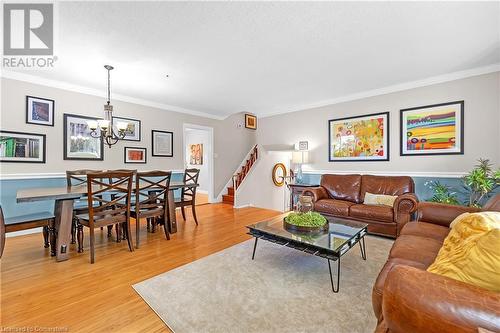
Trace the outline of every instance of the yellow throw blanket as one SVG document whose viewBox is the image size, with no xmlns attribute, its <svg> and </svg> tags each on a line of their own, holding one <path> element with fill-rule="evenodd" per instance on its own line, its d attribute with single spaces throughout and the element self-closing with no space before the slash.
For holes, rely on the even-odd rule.
<svg viewBox="0 0 500 333">
<path fill-rule="evenodd" d="M 437 256 L 434 262 L 427 270 L 430 272 L 495 291 L 500 293 L 500 212 L 483 212 L 479 213 L 465 213 L 457 217 L 450 226 L 451 230 Z"/>
</svg>

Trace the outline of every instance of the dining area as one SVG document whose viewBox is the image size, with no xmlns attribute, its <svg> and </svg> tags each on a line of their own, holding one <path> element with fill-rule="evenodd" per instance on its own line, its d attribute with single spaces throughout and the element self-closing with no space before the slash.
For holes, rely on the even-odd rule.
<svg viewBox="0 0 500 333">
<path fill-rule="evenodd" d="M 2 255 L 6 240 L 6 233 L 41 228 L 43 237 L 43 246 L 49 249 L 50 255 L 57 262 L 69 260 L 71 250 L 78 253 L 89 252 L 90 263 L 94 263 L 96 256 L 96 237 L 97 231 L 105 235 L 108 241 L 115 243 L 127 243 L 129 252 L 133 252 L 141 247 L 141 233 L 154 233 L 162 228 L 166 242 L 170 240 L 170 236 L 178 231 L 176 208 L 180 208 L 184 222 L 186 219 L 186 209 L 191 208 L 192 221 L 197 227 L 196 202 L 200 169 L 190 168 L 180 174 L 165 170 L 141 171 L 130 169 L 102 170 L 80 169 L 66 171 L 66 186 L 45 186 L 21 188 L 16 191 L 15 200 L 17 204 L 53 203 L 53 212 L 47 211 L 5 217 L 0 205 L 0 256 Z M 88 237 L 88 246 L 84 246 L 84 237 Z"/>
</svg>

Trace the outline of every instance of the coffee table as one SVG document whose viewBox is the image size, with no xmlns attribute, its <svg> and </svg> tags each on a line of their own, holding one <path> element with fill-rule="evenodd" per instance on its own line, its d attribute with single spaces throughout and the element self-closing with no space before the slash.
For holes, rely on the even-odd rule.
<svg viewBox="0 0 500 333">
<path fill-rule="evenodd" d="M 252 257 L 254 261 L 256 251 L 257 243 L 259 239 L 265 240 L 285 246 L 327 259 L 329 269 L 332 291 L 336 294 L 339 290 L 341 267 L 341 257 L 359 242 L 362 259 L 366 261 L 366 250 L 364 237 L 367 233 L 367 224 L 340 218 L 325 216 L 328 220 L 329 224 L 329 230 L 321 233 L 300 233 L 287 231 L 283 225 L 283 219 L 291 212 L 287 212 L 272 219 L 247 226 L 249 230 L 248 234 L 253 236 L 255 240 Z M 334 283 L 330 261 L 337 261 L 337 266 L 336 283 Z"/>
</svg>

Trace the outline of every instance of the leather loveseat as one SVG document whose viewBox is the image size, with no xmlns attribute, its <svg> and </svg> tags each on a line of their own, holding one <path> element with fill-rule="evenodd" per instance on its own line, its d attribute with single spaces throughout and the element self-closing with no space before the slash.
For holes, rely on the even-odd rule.
<svg viewBox="0 0 500 333">
<path fill-rule="evenodd" d="M 320 187 L 305 190 L 302 194 L 313 196 L 314 210 L 323 214 L 356 220 L 369 224 L 367 232 L 392 237 L 397 237 L 402 227 L 409 221 L 417 206 L 417 199 L 414 193 L 414 183 L 411 177 L 401 176 L 396 177 L 352 174 L 346 175 L 324 174 L 321 178 Z M 363 205 L 364 198 L 367 193 L 397 196 L 393 206 L 375 205 Z"/>
<path fill-rule="evenodd" d="M 406 224 L 392 246 L 388 260 L 379 275 L 373 288 L 372 297 L 373 308 L 378 321 L 376 333 L 412 333 L 416 332 L 437 333 L 500 332 L 500 294 L 489 290 L 425 271 L 434 261 L 449 231 L 449 224 L 460 214 L 466 212 L 476 212 L 480 209 L 474 208 L 425 202 L 418 204 L 417 220 Z M 500 211 L 500 193 L 483 206 L 483 211 Z"/>
</svg>

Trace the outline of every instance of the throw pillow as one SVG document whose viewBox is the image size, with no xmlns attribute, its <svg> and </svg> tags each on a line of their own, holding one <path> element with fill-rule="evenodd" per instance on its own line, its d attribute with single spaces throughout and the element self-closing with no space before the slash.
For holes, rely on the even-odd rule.
<svg viewBox="0 0 500 333">
<path fill-rule="evenodd" d="M 482 213 L 462 214 L 458 220 L 451 226 L 452 229 L 443 244 L 433 264 L 427 270 L 427 271 L 498 292 L 500 292 L 500 212 L 480 212 Z"/>
<path fill-rule="evenodd" d="M 364 202 L 362 202 L 366 205 L 384 205 L 388 206 L 393 207 L 394 203 L 395 199 L 396 201 L 397 196 L 393 196 L 380 194 L 374 194 L 367 192 L 365 193 Z"/>
</svg>

